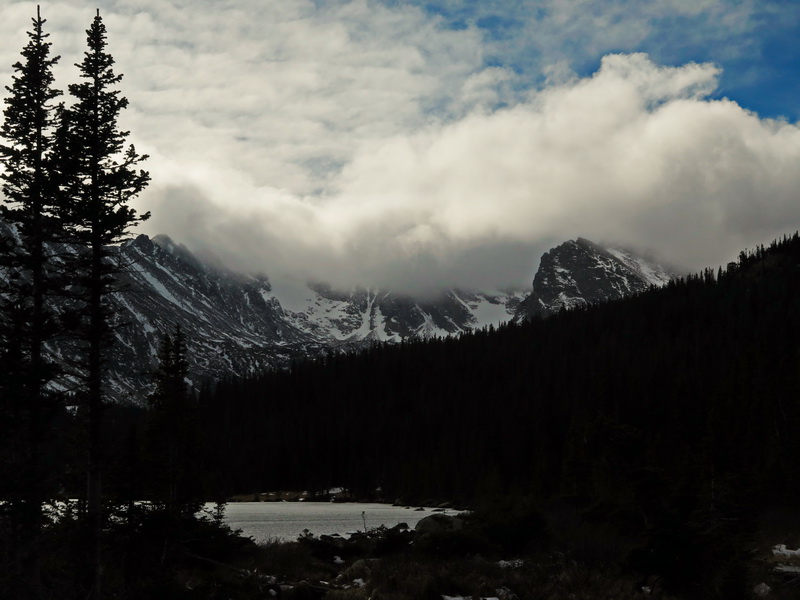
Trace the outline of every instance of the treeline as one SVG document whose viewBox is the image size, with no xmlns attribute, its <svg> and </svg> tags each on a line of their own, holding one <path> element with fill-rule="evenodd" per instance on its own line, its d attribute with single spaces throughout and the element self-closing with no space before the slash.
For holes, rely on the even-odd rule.
<svg viewBox="0 0 800 600">
<path fill-rule="evenodd" d="M 224 490 L 244 492 L 283 488 L 321 490 L 334 485 L 346 485 L 359 497 L 414 500 L 443 499 L 466 503 L 506 494 L 522 494 L 543 500 L 557 498 L 635 508 L 645 521 L 649 513 L 678 498 L 689 498 L 695 506 L 794 504 L 800 490 L 800 306 L 800 239 L 796 235 L 740 255 L 739 260 L 716 272 L 710 270 L 624 300 L 451 338 L 377 346 L 362 353 L 335 355 L 243 381 L 224 381 L 200 395 L 205 439 L 223 474 Z"/>
</svg>

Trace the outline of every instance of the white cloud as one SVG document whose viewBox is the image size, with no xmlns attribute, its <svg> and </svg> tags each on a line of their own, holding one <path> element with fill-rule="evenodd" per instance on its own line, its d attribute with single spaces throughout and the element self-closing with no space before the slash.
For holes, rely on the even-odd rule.
<svg viewBox="0 0 800 600">
<path fill-rule="evenodd" d="M 554 242 L 578 236 L 628 243 L 649 249 L 674 262 L 694 268 L 724 263 L 740 249 L 781 234 L 800 224 L 795 190 L 800 189 L 800 172 L 791 166 L 800 162 L 800 132 L 795 125 L 762 120 L 728 100 L 707 101 L 720 71 L 713 65 L 656 66 L 643 55 L 610 55 L 594 76 L 550 87 L 514 107 L 493 112 L 477 111 L 453 123 L 440 123 L 415 132 L 365 142 L 335 180 L 335 192 L 316 201 L 288 196 L 268 200 L 245 222 L 219 229 L 212 224 L 199 235 L 247 265 L 284 264 L 290 270 L 303 268 L 313 277 L 344 283 L 360 281 L 415 290 L 440 284 L 494 287 L 531 278 L 533 261 Z M 244 253 L 224 239 L 246 230 L 249 243 Z M 475 257 L 483 252 L 498 260 L 465 267 L 465 256 Z M 531 252 L 527 261 L 511 253 Z"/>
<path fill-rule="evenodd" d="M 712 44 L 730 54 L 743 54 L 753 49 L 744 36 L 752 31 L 761 15 L 776 10 L 774 4 L 760 0 L 654 0 L 635 2 L 627 0 L 536 0 L 512 3 L 501 0 L 485 0 L 472 6 L 458 0 L 425 1 L 437 6 L 447 14 L 462 16 L 472 25 L 495 16 L 512 20 L 517 31 L 513 34 L 488 40 L 489 51 L 502 56 L 524 54 L 528 57 L 516 56 L 520 60 L 529 59 L 540 67 L 559 61 L 565 57 L 575 62 L 594 59 L 611 51 L 629 51 L 638 49 L 645 40 L 652 46 L 657 46 L 659 37 L 666 37 L 685 46 Z"/>
<path fill-rule="evenodd" d="M 539 255 L 557 242 L 578 236 L 644 246 L 677 263 L 694 268 L 725 262 L 744 246 L 762 242 L 800 225 L 795 190 L 800 189 L 800 135 L 795 125 L 762 120 L 731 102 L 709 100 L 721 71 L 712 64 L 659 67 L 642 54 L 610 54 L 592 77 L 575 77 L 568 60 L 551 60 L 545 87 L 531 91 L 511 70 L 486 66 L 487 42 L 475 27 L 451 32 L 420 9 L 357 0 L 325 3 L 233 0 L 224 4 L 159 0 L 112 2 L 103 12 L 109 31 L 109 47 L 125 77 L 121 89 L 132 102 L 124 121 L 139 149 L 148 153 L 153 182 L 137 206 L 154 212 L 147 233 L 165 232 L 195 249 L 205 247 L 237 266 L 277 275 L 291 273 L 344 285 L 362 283 L 419 292 L 445 285 L 494 287 L 531 280 Z M 611 13 L 599 15 L 591 3 L 548 0 L 546 26 L 535 39 L 539 49 L 605 24 L 589 43 L 634 43 L 652 27 L 650 13 L 634 14 L 626 25 L 616 20 L 624 4 L 610 1 Z M 59 81 L 63 88 L 82 50 L 83 36 L 95 10 L 82 0 L 65 1 L 43 7 L 56 52 L 65 55 Z M 32 6 L 14 1 L 0 9 L 0 53 L 9 65 L 19 57 Z M 662 0 L 650 12 L 719 14 L 721 2 Z M 739 3 L 734 26 L 744 28 L 750 3 Z"/>
</svg>

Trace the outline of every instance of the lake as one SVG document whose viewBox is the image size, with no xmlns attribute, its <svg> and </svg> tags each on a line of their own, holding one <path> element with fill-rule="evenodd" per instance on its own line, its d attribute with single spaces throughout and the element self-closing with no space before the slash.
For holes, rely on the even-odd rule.
<svg viewBox="0 0 800 600">
<path fill-rule="evenodd" d="M 383 504 L 363 503 L 297 502 L 233 502 L 226 505 L 225 521 L 232 529 L 241 529 L 243 534 L 259 542 L 274 539 L 293 541 L 307 529 L 316 536 L 337 533 L 344 536 L 349 533 L 364 530 L 364 520 L 368 530 L 382 525 L 392 527 L 400 523 L 406 523 L 412 530 L 419 520 L 434 513 L 434 509 L 428 508 L 421 511 Z M 456 514 L 457 511 L 448 510 L 447 514 Z"/>
</svg>

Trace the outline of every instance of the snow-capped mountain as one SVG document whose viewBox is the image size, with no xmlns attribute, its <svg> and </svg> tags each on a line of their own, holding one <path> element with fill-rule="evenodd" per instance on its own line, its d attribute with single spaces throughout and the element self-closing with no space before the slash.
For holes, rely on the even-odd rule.
<svg viewBox="0 0 800 600">
<path fill-rule="evenodd" d="M 520 316 L 527 317 L 535 315 L 545 316 L 557 312 L 563 308 L 568 309 L 589 304 L 612 300 L 643 291 L 652 286 L 661 286 L 679 275 L 674 269 L 659 264 L 630 250 L 612 246 L 604 247 L 582 238 L 565 242 L 543 255 L 533 282 L 533 291 L 523 303 Z"/>
<path fill-rule="evenodd" d="M 143 403 L 149 393 L 161 336 L 179 324 L 187 336 L 191 378 L 195 388 L 203 380 L 242 375 L 269 368 L 288 366 L 292 360 L 340 350 L 363 347 L 377 341 L 398 342 L 405 339 L 452 335 L 536 314 L 545 315 L 565 307 L 615 298 L 667 282 L 675 273 L 619 248 L 603 248 L 584 239 L 567 242 L 545 254 L 530 290 L 482 292 L 451 290 L 432 300 L 422 301 L 383 290 L 364 288 L 341 292 L 324 285 L 313 285 L 297 281 L 271 281 L 265 276 L 248 276 L 202 260 L 166 236 L 149 237 L 141 235 L 117 248 L 122 262 L 132 266 L 120 276 L 121 290 L 112 296 L 118 313 L 115 343 L 109 357 L 108 396 L 118 402 Z M 78 352 L 74 341 L 67 339 L 52 343 L 49 350 L 66 365 Z M 14 236 L 13 228 L 3 227 L 0 236 Z M 60 382 L 68 390 L 71 381 Z"/>
<path fill-rule="evenodd" d="M 275 285 L 266 277 L 249 276 L 204 263 L 186 249 L 164 236 L 149 237 L 142 235 L 120 247 L 123 258 L 133 266 L 121 279 L 126 289 L 114 295 L 121 321 L 129 325 L 119 328 L 111 362 L 110 393 L 116 400 L 141 402 L 149 388 L 160 336 L 179 323 L 189 339 L 190 371 L 195 379 L 245 375 L 265 368 L 287 366 L 293 359 L 321 354 L 327 351 L 361 347 L 374 342 L 449 335 L 511 320 L 528 290 L 485 293 L 451 290 L 435 300 L 425 302 L 371 288 L 339 292 L 327 286 L 292 282 Z"/>
</svg>

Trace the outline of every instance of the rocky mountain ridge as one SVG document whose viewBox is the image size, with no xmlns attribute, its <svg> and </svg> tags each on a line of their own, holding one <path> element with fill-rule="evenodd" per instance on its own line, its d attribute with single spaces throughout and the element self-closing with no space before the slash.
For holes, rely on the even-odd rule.
<svg viewBox="0 0 800 600">
<path fill-rule="evenodd" d="M 628 295 L 642 292 L 653 286 L 660 287 L 681 274 L 676 269 L 662 265 L 629 249 L 613 246 L 602 246 L 583 238 L 577 238 L 563 243 L 547 252 L 542 256 L 538 270 L 533 281 L 533 290 L 521 305 L 521 315 L 527 318 L 534 316 L 546 316 L 562 310 L 618 299 Z"/>
<path fill-rule="evenodd" d="M 121 278 L 125 290 L 114 295 L 121 321 L 129 324 L 117 330 L 117 340 L 110 363 L 109 393 L 116 401 L 142 403 L 154 368 L 160 336 L 179 324 L 189 340 L 190 372 L 196 381 L 231 376 L 243 376 L 263 369 L 287 367 L 293 360 L 321 355 L 326 352 L 360 348 L 375 342 L 398 342 L 404 339 L 450 335 L 511 320 L 528 291 L 484 292 L 448 291 L 435 300 L 421 301 L 377 289 L 363 288 L 340 292 L 327 286 L 297 283 L 274 286 L 267 277 L 245 275 L 203 263 L 184 247 L 163 236 L 149 237 L 142 235 L 119 248 L 122 256 L 134 266 Z"/>
<path fill-rule="evenodd" d="M 250 276 L 199 260 L 195 255 L 166 236 L 140 236 L 118 247 L 119 259 L 132 266 L 120 277 L 120 291 L 113 295 L 117 316 L 116 340 L 109 357 L 108 396 L 116 402 L 143 404 L 150 390 L 160 338 L 179 324 L 188 338 L 191 384 L 196 388 L 202 380 L 247 375 L 263 369 L 287 367 L 294 360 L 363 347 L 372 343 L 452 335 L 538 314 L 543 316 L 563 308 L 621 297 L 667 281 L 675 274 L 626 250 L 602 247 L 582 238 L 562 244 L 544 255 L 533 282 L 533 291 L 522 289 L 487 292 L 449 290 L 433 300 L 421 301 L 384 290 L 361 288 L 341 292 L 327 286 L 285 281 L 276 285 L 265 276 Z M 66 364 L 79 352 L 75 341 L 67 339 L 53 342 L 49 350 Z M 61 385 L 67 390 L 75 383 L 67 378 Z"/>
</svg>

